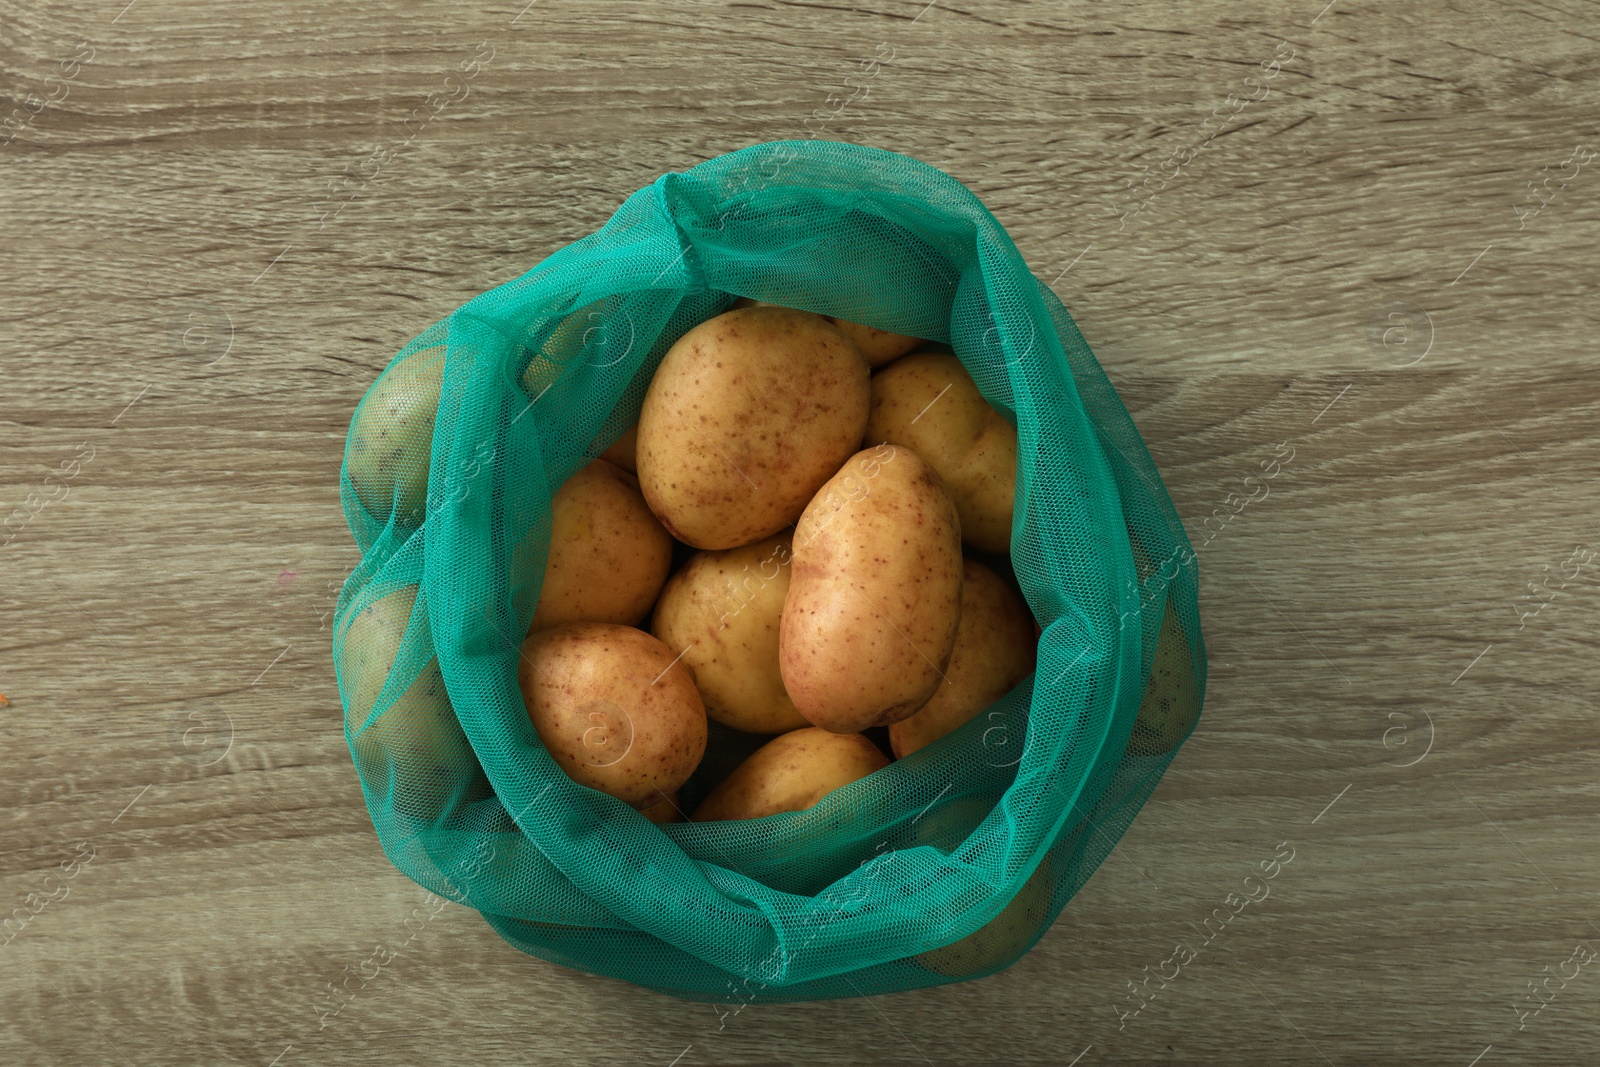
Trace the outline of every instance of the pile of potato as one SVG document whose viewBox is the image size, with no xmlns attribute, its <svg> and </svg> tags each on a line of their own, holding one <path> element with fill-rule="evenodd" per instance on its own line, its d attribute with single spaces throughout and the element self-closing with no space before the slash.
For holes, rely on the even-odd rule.
<svg viewBox="0 0 1600 1067">
<path fill-rule="evenodd" d="M 825 795 L 941 738 L 1004 695 L 1033 670 L 1039 630 L 1014 584 L 963 548 L 1002 565 L 1010 541 L 1017 449 L 1015 428 L 986 402 L 958 359 L 911 338 L 832 318 L 747 300 L 684 334 L 665 354 L 648 388 L 637 426 L 565 482 L 553 498 L 549 555 L 539 600 L 520 653 L 518 678 L 531 722 L 547 750 L 573 780 L 618 797 L 659 823 L 682 820 L 679 791 L 707 757 L 710 719 L 725 737 L 773 737 L 729 771 L 727 760 L 705 760 L 716 782 L 694 811 L 695 820 L 751 818 L 812 807 Z M 349 624 L 338 654 L 356 756 L 367 780 L 394 782 L 397 806 L 418 817 L 435 818 L 461 790 L 459 767 L 475 764 L 433 660 L 393 708 L 364 727 L 411 621 L 415 585 L 368 604 Z M 362 505 L 379 518 L 415 525 L 422 518 L 444 349 L 434 345 L 407 356 L 378 382 L 353 424 L 345 466 Z M 1131 749 L 1144 756 L 1172 749 L 1199 711 L 1187 639 L 1169 605 Z M 564 322 L 546 347 L 576 341 Z M 1151 568 L 1135 538 L 1141 573 Z M 484 793 L 479 770 L 469 792 Z"/>
<path fill-rule="evenodd" d="M 549 552 L 540 594 L 518 661 L 518 681 L 533 728 L 549 753 L 573 780 L 618 798 L 658 823 L 683 821 L 682 789 L 699 772 L 695 821 L 749 819 L 801 809 L 952 732 L 1008 692 L 1034 669 L 1039 627 L 1007 576 L 1017 451 L 1016 429 L 986 402 L 958 359 L 910 337 L 749 299 L 684 334 L 666 353 L 650 383 L 637 426 L 565 482 L 553 497 Z M 335 651 L 354 756 L 364 779 L 405 816 L 427 820 L 492 792 L 454 713 L 435 658 L 379 718 L 368 724 L 410 628 L 426 628 L 411 584 L 370 602 L 348 621 Z M 444 347 L 421 348 L 391 368 L 356 413 L 345 470 L 363 507 L 378 519 L 412 527 L 422 522 Z M 1169 602 L 1129 751 L 1144 757 L 1171 751 L 1193 725 L 1200 708 L 1188 640 Z M 976 934 L 918 957 L 941 974 L 972 974 L 1009 958 L 1034 936 L 1050 902 L 1055 875 L 1047 857 L 1009 906 Z M 967 796 L 920 821 L 916 841 L 951 850 L 993 802 Z M 579 333 L 568 320 L 545 346 L 574 344 Z M 1142 578 L 1155 567 L 1135 536 L 1133 554 Z M 554 367 L 546 350 L 528 368 L 534 378 Z"/>
<path fill-rule="evenodd" d="M 612 794 L 661 822 L 681 819 L 677 794 L 706 754 L 709 720 L 748 734 L 777 735 L 730 772 L 696 807 L 694 819 L 746 819 L 811 807 L 830 792 L 888 765 L 889 754 L 861 731 L 887 726 L 886 748 L 902 757 L 959 727 L 1032 671 L 1038 630 L 1022 596 L 993 569 L 963 555 L 963 544 L 996 555 L 1009 549 L 1016 459 L 1016 430 L 987 404 L 956 357 L 919 349 L 919 341 L 802 311 L 744 301 L 685 334 L 665 355 L 648 388 L 636 429 L 563 485 L 553 500 L 552 540 L 540 600 L 520 658 L 519 679 L 534 728 L 553 757 L 577 781 Z M 696 550 L 669 576 L 675 541 Z"/>
</svg>

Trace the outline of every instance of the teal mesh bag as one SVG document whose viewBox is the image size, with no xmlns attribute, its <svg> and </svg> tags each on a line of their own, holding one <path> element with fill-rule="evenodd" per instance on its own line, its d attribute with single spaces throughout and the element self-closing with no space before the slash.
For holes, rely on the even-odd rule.
<svg viewBox="0 0 1600 1067">
<path fill-rule="evenodd" d="M 380 844 L 399 870 L 429 890 L 474 908 L 515 948 L 568 967 L 621 978 L 681 998 L 735 1004 L 862 996 L 979 977 L 1015 962 L 1043 933 L 1124 832 L 1198 718 L 1206 678 L 1193 551 L 1141 437 L 1062 303 L 1032 276 L 1005 230 L 968 189 L 940 171 L 896 153 L 839 143 L 791 140 L 753 146 L 660 179 L 629 197 L 603 228 L 459 308 L 404 347 L 364 397 L 352 421 L 341 479 L 343 510 L 363 558 L 341 593 L 333 643 L 348 740 Z M 1011 563 L 1041 629 L 1036 672 L 961 729 L 800 811 L 744 821 L 656 825 L 622 802 L 568 779 L 538 741 L 518 690 L 516 665 L 545 571 L 552 492 L 635 423 L 650 376 L 672 341 L 746 295 L 949 345 L 987 398 L 1019 431 Z"/>
</svg>

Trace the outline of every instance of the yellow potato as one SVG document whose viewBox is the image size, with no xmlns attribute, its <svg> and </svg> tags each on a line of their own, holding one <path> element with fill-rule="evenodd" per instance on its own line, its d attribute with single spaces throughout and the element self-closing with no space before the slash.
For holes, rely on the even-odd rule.
<svg viewBox="0 0 1600 1067">
<path fill-rule="evenodd" d="M 517 677 L 532 724 L 553 759 L 574 780 L 640 808 L 679 788 L 695 770 L 706 748 L 707 722 L 703 704 L 688 673 L 661 642 L 641 630 L 614 624 L 574 623 L 535 632 L 523 642 Z"/>
<path fill-rule="evenodd" d="M 1173 603 L 1168 599 L 1154 652 L 1151 674 L 1130 738 L 1128 750 L 1136 756 L 1157 756 L 1172 750 L 1184 739 L 1197 723 L 1201 708 L 1200 693 L 1192 652 Z"/>
<path fill-rule="evenodd" d="M 539 599 L 530 626 L 530 632 L 569 622 L 604 622 L 634 625 L 650 610 L 669 574 L 673 542 L 649 509 L 639 491 L 636 477 L 603 460 L 595 460 L 573 474 L 553 496 L 550 549 Z"/>
<path fill-rule="evenodd" d="M 1131 551 L 1135 566 L 1135 582 L 1142 583 L 1155 572 L 1156 566 L 1148 551 L 1131 527 L 1126 527 Z"/>
<path fill-rule="evenodd" d="M 675 653 L 681 653 L 713 721 L 751 733 L 780 733 L 808 725 L 784 689 L 778 661 L 779 626 L 789 585 L 790 539 L 779 536 L 731 550 L 696 554 L 667 584 L 655 609 L 651 631 Z"/>
<path fill-rule="evenodd" d="M 1013 963 L 1038 936 L 1046 921 L 1055 884 L 1050 857 L 1046 854 L 1034 872 L 1008 904 L 993 920 L 961 940 L 920 954 L 916 959 L 929 970 L 949 976 L 969 976 Z"/>
<path fill-rule="evenodd" d="M 1005 695 L 1035 667 L 1036 649 L 1033 617 L 1025 601 L 991 569 L 975 561 L 965 561 L 959 624 L 954 650 L 936 694 L 910 717 L 889 726 L 889 737 L 895 756 L 900 759 L 953 731 Z"/>
<path fill-rule="evenodd" d="M 871 366 L 875 367 L 884 366 L 918 347 L 922 343 L 919 339 L 893 333 L 858 323 L 826 316 L 832 322 L 853 341 Z"/>
<path fill-rule="evenodd" d="M 654 823 L 661 824 L 680 822 L 684 820 L 680 805 L 680 790 L 674 790 L 669 793 L 658 795 L 656 801 L 641 809 L 641 814 Z"/>
<path fill-rule="evenodd" d="M 357 497 L 368 512 L 381 521 L 392 518 L 401 526 L 420 526 L 425 516 L 432 438 L 442 379 L 446 350 L 442 344 L 417 350 L 387 370 L 360 404 L 349 431 L 345 465 Z"/>
<path fill-rule="evenodd" d="M 1035 871 L 996 918 L 963 939 L 917 955 L 916 960 L 932 972 L 950 976 L 968 976 L 1014 962 L 1039 933 L 1046 919 L 1055 884 L 1050 857 L 1046 854 Z M 985 817 L 995 802 L 990 798 L 966 797 L 941 807 L 919 819 L 913 840 L 916 845 L 929 845 L 947 853 L 954 852 Z"/>
<path fill-rule="evenodd" d="M 822 316 L 825 320 L 833 324 L 851 340 L 872 367 L 882 366 L 912 351 L 921 344 L 919 339 L 893 333 L 862 324 L 848 321 L 831 316 Z M 779 306 L 745 297 L 740 299 L 734 304 L 734 308 Z"/>
<path fill-rule="evenodd" d="M 636 473 L 637 424 L 631 427 L 615 442 L 602 453 L 600 457 L 630 473 Z"/>
<path fill-rule="evenodd" d="M 831 792 L 890 764 L 877 746 L 861 734 L 838 734 L 816 728 L 804 728 L 778 736 L 751 755 L 706 797 L 694 813 L 694 821 L 751 819 L 773 814 L 810 809 Z"/>
<path fill-rule="evenodd" d="M 957 357 L 936 353 L 922 353 L 903 358 L 875 375 L 866 441 L 869 445 L 884 442 L 911 447 L 941 474 L 956 504 L 965 541 L 978 550 L 999 554 L 1009 552 L 1017 459 L 1017 430 L 985 400 Z"/>
<path fill-rule="evenodd" d="M 784 685 L 802 715 L 814 725 L 842 734 L 894 722 L 911 715 L 935 694 L 950 659 L 958 629 L 963 568 L 959 523 L 954 505 L 935 471 L 908 448 L 887 445 L 857 453 L 807 506 L 794 535 L 791 583 L 780 626 L 780 667 Z"/>
<path fill-rule="evenodd" d="M 522 375 L 522 381 L 532 400 L 537 400 L 551 386 L 569 371 L 587 364 L 595 365 L 605 362 L 601 350 L 609 336 L 609 323 L 614 310 L 614 299 L 602 299 L 580 308 L 564 317 L 539 346 Z"/>
<path fill-rule="evenodd" d="M 729 549 L 773 535 L 796 520 L 813 494 L 859 446 L 865 428 L 869 393 L 867 366 L 848 339 L 818 316 L 779 308 L 751 308 L 727 312 L 688 331 L 665 355 L 644 398 L 637 435 L 637 468 L 643 495 L 670 533 L 698 549 Z"/>
<path fill-rule="evenodd" d="M 336 671 L 346 701 L 346 725 L 352 740 L 353 755 L 364 782 L 379 793 L 392 783 L 391 804 L 406 815 L 426 820 L 437 819 L 460 797 L 487 795 L 487 782 L 474 753 L 455 716 L 435 657 L 429 661 L 409 687 L 369 726 L 367 722 L 399 651 L 418 591 L 412 584 L 373 602 L 352 617 L 337 648 Z"/>
</svg>

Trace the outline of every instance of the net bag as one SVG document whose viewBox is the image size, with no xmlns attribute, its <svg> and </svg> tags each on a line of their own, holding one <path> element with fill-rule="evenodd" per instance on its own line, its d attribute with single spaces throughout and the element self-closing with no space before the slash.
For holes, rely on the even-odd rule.
<svg viewBox="0 0 1600 1067">
<path fill-rule="evenodd" d="M 382 848 L 398 869 L 427 889 L 478 910 L 511 945 L 556 964 L 624 979 L 679 998 L 736 1004 L 872 995 L 982 976 L 1012 963 L 1035 943 L 1124 832 L 1198 718 L 1206 678 L 1193 551 L 1152 461 L 1127 412 L 1061 302 L 1032 275 L 1002 227 L 970 190 L 937 169 L 893 152 L 818 140 L 759 144 L 661 178 L 630 196 L 602 229 L 554 253 L 527 273 L 469 301 L 404 347 L 362 399 L 351 424 L 341 477 L 343 511 L 363 557 L 340 593 L 333 647 L 350 749 Z M 1041 631 L 1036 671 L 967 725 L 804 810 L 745 821 L 656 825 L 622 802 L 570 780 L 538 741 L 517 685 L 518 651 L 537 603 L 550 537 L 551 498 L 562 482 L 634 425 L 655 366 L 677 338 L 744 295 L 949 345 L 990 403 L 1018 428 L 1018 466 L 1010 561 Z"/>
</svg>

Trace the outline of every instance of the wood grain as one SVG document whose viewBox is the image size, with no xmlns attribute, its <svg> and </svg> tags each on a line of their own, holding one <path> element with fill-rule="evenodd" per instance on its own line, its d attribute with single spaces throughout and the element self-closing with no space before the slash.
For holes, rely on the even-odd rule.
<svg viewBox="0 0 1600 1067">
<path fill-rule="evenodd" d="M 0 953 L 0 1060 L 9 1063 L 874 1063 L 1563 1064 L 1589 1061 L 1600 1038 L 1600 976 L 1585 968 L 1536 1016 L 1526 989 L 1600 936 L 1596 852 L 1596 569 L 1588 568 L 1528 618 L 1527 588 L 1596 538 L 1597 173 L 1528 190 L 1600 140 L 1595 9 L 1571 2 L 1223 4 L 688 2 L 314 5 L 67 1 L 0 12 L 0 112 L 26 116 L 0 152 L 0 515 L 25 506 L 63 462 L 93 456 L 4 546 L 0 910 L 30 915 Z M 880 45 L 894 58 L 822 135 L 896 149 L 945 169 L 981 195 L 1073 313 L 1134 415 L 1200 550 L 1210 685 L 1204 720 L 1133 827 L 1031 955 L 991 980 L 867 1000 L 747 1009 L 732 1017 L 524 957 L 455 905 L 434 916 L 378 850 L 340 732 L 326 613 L 356 555 L 337 508 L 338 459 L 352 406 L 395 350 L 432 321 L 602 224 L 626 195 L 658 176 L 747 144 L 792 135 Z M 1131 1019 L 1128 982 L 1145 978 L 1282 841 L 1295 851 L 1271 888 Z M 397 961 L 324 1027 L 312 1001 L 380 945 L 404 945 Z M 1209 537 L 1204 522 L 1281 441 L 1296 450 L 1269 492 Z M 462 100 L 418 126 L 425 98 L 481 46 L 493 54 Z M 1146 205 L 1131 188 L 1184 148 L 1188 162 Z M 1262 63 L 1291 49 L 1262 96 L 1232 113 Z"/>
</svg>

